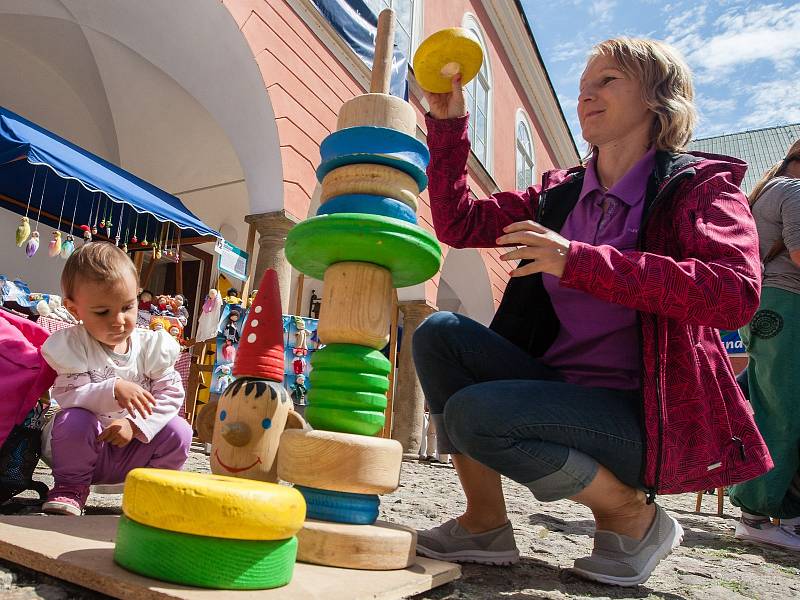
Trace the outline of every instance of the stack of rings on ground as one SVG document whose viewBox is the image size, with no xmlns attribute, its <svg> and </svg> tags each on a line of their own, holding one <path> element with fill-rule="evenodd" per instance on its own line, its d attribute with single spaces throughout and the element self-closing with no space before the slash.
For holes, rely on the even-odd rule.
<svg viewBox="0 0 800 600">
<path fill-rule="evenodd" d="M 286 585 L 292 578 L 298 543 L 295 534 L 302 528 L 305 517 L 305 501 L 297 490 L 271 483 L 221 476 L 156 469 L 133 469 L 126 478 L 123 505 L 113 559 L 124 568 L 147 577 L 184 585 L 218 589 L 267 589 Z"/>
<path fill-rule="evenodd" d="M 376 570 L 402 569 L 414 562 L 416 536 L 413 530 L 378 520 L 379 495 L 393 491 L 398 487 L 403 448 L 397 440 L 319 430 L 287 430 L 282 434 L 277 474 L 283 480 L 294 483 L 306 500 L 308 520 L 298 535 L 298 561 L 348 568 Z"/>
</svg>

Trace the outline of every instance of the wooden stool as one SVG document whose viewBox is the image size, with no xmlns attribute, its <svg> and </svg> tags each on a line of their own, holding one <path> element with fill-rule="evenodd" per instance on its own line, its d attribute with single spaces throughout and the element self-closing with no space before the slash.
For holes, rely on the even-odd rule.
<svg viewBox="0 0 800 600">
<path fill-rule="evenodd" d="M 724 513 L 724 487 L 716 487 L 717 501 L 717 515 L 721 517 Z M 697 494 L 696 506 L 695 511 L 698 514 L 701 510 L 701 505 L 704 491 L 699 491 Z"/>
<path fill-rule="evenodd" d="M 199 342 L 197 342 L 191 346 L 191 363 L 187 388 L 185 391 L 185 412 L 187 421 L 193 426 L 198 412 L 197 401 L 201 386 L 206 386 L 210 385 L 210 380 L 213 370 L 213 360 L 210 359 L 216 351 L 216 338 Z M 207 372 L 209 379 L 207 384 L 202 380 Z"/>
</svg>

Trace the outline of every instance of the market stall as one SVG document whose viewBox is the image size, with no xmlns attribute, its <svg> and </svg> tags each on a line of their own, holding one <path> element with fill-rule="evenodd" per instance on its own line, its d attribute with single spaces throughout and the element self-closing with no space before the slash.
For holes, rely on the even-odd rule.
<svg viewBox="0 0 800 600">
<path fill-rule="evenodd" d="M 214 241 L 221 236 L 191 213 L 178 198 L 0 106 L 0 208 L 0 224 L 9 228 L 6 236 L 0 237 L 0 272 L 8 282 L 17 282 L 15 288 L 34 297 L 19 298 L 21 307 L 36 312 L 36 304 L 58 294 L 58 281 L 63 262 L 78 244 L 90 239 L 114 243 L 130 254 L 140 272 L 140 284 L 146 288 L 156 265 L 165 261 L 174 263 L 174 289 L 182 293 L 184 255 L 195 245 Z M 5 293 L 4 301 L 14 300 Z"/>
<path fill-rule="evenodd" d="M 192 214 L 178 198 L 0 106 L 0 223 L 6 228 L 6 235 L 0 237 L 0 304 L 34 319 L 51 332 L 74 324 L 74 318 L 60 306 L 60 275 L 64 262 L 76 246 L 89 240 L 112 242 L 130 254 L 140 273 L 140 284 L 145 288 L 156 265 L 165 261 L 174 263 L 174 287 L 181 293 L 183 257 L 195 245 L 216 240 L 220 235 Z M 179 358 L 178 367 L 186 382 L 188 371 L 188 356 Z M 156 301 L 155 317 L 166 317 L 160 323 L 172 323 Z"/>
</svg>

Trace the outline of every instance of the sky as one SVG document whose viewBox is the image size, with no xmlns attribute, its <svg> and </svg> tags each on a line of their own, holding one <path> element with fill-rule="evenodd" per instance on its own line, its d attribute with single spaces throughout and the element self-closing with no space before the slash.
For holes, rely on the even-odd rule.
<svg viewBox="0 0 800 600">
<path fill-rule="evenodd" d="M 584 150 L 575 107 L 578 93 L 578 83 L 588 53 L 594 43 L 621 35 L 652 38 L 668 42 L 680 50 L 693 72 L 699 120 L 694 137 L 699 138 L 790 123 L 800 122 L 800 1 L 773 2 L 767 1 L 723 0 L 712 2 L 704 0 L 522 0 L 531 28 L 578 148 Z"/>
</svg>

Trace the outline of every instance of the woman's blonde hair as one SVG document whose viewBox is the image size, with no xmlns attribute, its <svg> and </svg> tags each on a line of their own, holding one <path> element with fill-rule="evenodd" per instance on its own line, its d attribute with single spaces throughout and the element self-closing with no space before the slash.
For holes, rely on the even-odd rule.
<svg viewBox="0 0 800 600">
<path fill-rule="evenodd" d="M 656 115 L 651 129 L 651 142 L 658 150 L 682 151 L 691 138 L 697 115 L 694 105 L 694 91 L 691 71 L 678 51 L 667 44 L 649 39 L 622 37 L 599 42 L 591 51 L 590 59 L 595 56 L 606 56 L 612 58 L 624 73 L 641 82 L 642 98 L 647 107 Z"/>
<path fill-rule="evenodd" d="M 750 206 L 755 203 L 763 192 L 765 187 L 769 181 L 776 177 L 784 175 L 787 167 L 792 160 L 800 160 L 800 139 L 798 139 L 789 149 L 784 159 L 770 167 L 756 184 L 752 190 L 748 198 Z"/>
<path fill-rule="evenodd" d="M 105 242 L 89 242 L 75 250 L 66 261 L 61 277 L 61 287 L 65 298 L 73 299 L 77 284 L 80 280 L 98 283 L 105 282 L 111 285 L 120 280 L 128 273 L 132 274 L 138 285 L 138 275 L 135 266 L 126 253 L 113 244 Z"/>
</svg>

